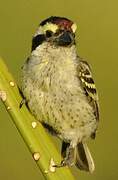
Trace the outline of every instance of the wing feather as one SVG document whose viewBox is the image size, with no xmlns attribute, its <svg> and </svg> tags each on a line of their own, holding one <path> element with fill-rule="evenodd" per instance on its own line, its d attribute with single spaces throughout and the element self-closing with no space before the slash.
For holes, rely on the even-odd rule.
<svg viewBox="0 0 118 180">
<path fill-rule="evenodd" d="M 85 93 L 89 102 L 93 108 L 95 116 L 96 116 L 96 120 L 99 120 L 99 111 L 98 96 L 96 88 L 92 75 L 91 69 L 89 65 L 86 61 L 80 60 L 78 68 L 79 78 L 83 87 Z"/>
</svg>

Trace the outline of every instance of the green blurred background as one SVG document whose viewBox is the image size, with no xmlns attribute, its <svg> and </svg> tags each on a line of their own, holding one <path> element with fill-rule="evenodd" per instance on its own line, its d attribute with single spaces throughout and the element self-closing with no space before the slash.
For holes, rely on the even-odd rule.
<svg viewBox="0 0 118 180">
<path fill-rule="evenodd" d="M 77 39 L 78 41 L 78 49 L 79 55 L 86 58 L 92 64 L 94 76 L 99 93 L 101 111 L 101 115 L 98 134 L 95 141 L 91 141 L 88 143 L 95 161 L 96 169 L 92 175 L 88 173 L 79 171 L 75 168 L 72 168 L 77 180 L 103 180 L 101 179 L 113 180 L 118 178 L 118 132 L 117 128 L 118 124 L 117 114 L 118 102 L 118 84 L 117 80 L 118 52 L 118 0 L 101 0 L 97 1 L 93 0 L 62 0 L 58 1 L 52 0 L 45 0 L 41 1 L 37 0 L 19 0 L 21 1 L 13 0 L 0 0 L 0 54 L 5 60 L 10 70 L 17 80 L 20 69 L 24 61 L 30 53 L 31 42 L 32 36 L 40 21 L 52 15 L 65 16 L 75 21 L 78 25 Z M 0 180 L 26 180 L 24 179 L 33 180 L 44 180 L 40 173 L 27 148 L 17 130 L 3 106 L 0 102 Z M 56 147 L 58 143 L 56 139 Z"/>
</svg>

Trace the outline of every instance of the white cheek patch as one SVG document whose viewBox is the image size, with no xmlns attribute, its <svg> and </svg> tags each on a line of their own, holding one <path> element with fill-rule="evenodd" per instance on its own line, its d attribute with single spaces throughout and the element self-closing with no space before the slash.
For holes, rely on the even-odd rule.
<svg viewBox="0 0 118 180">
<path fill-rule="evenodd" d="M 56 33 L 56 32 L 58 28 L 59 27 L 55 24 L 49 23 L 47 23 L 43 26 L 39 26 L 34 36 L 34 37 L 40 34 L 45 34 L 47 30 L 54 32 L 52 33 Z"/>
<path fill-rule="evenodd" d="M 73 24 L 72 24 L 71 28 L 74 34 L 76 32 L 77 26 L 75 23 Z"/>
<path fill-rule="evenodd" d="M 49 23 L 47 23 L 42 27 L 45 33 L 47 30 L 54 32 L 52 33 L 56 33 L 56 32 L 58 28 L 59 27 L 55 24 Z"/>
</svg>

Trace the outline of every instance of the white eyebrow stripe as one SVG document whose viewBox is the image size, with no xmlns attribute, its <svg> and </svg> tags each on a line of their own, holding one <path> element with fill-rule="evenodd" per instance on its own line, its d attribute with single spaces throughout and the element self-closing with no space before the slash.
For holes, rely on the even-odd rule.
<svg viewBox="0 0 118 180">
<path fill-rule="evenodd" d="M 59 27 L 55 24 L 49 23 L 47 23 L 43 26 L 42 27 L 45 33 L 48 29 L 49 30 L 53 32 L 53 33 L 57 33 L 56 32 L 58 28 Z"/>
<path fill-rule="evenodd" d="M 35 35 L 34 33 L 34 37 L 40 34 L 45 34 L 47 30 L 49 30 L 53 32 L 53 33 L 57 33 L 56 32 L 58 28 L 59 27 L 55 24 L 49 23 L 47 23 L 43 26 L 39 26 L 38 29 L 37 28 Z"/>
<path fill-rule="evenodd" d="M 71 28 L 74 34 L 76 32 L 77 26 L 74 22 L 71 27 Z"/>
</svg>

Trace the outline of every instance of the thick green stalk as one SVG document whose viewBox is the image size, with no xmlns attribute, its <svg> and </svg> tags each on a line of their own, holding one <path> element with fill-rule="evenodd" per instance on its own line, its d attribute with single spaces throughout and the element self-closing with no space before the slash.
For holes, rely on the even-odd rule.
<svg viewBox="0 0 118 180">
<path fill-rule="evenodd" d="M 20 109 L 19 110 L 19 105 L 22 99 L 19 93 L 18 87 L 17 86 L 13 78 L 8 69 L 4 63 L 2 59 L 0 59 L 0 97 L 4 104 L 7 110 L 20 133 L 31 153 L 33 157 L 41 171 L 45 179 L 56 180 L 66 180 L 66 179 L 70 180 L 74 180 L 74 178 L 70 171 L 68 167 L 60 168 L 56 168 L 55 172 L 55 168 L 52 168 L 50 163 L 52 158 L 52 163 L 53 165 L 53 161 L 58 164 L 60 161 L 60 155 L 57 151 L 54 145 L 50 139 L 47 133 L 40 123 L 34 119 L 34 118 L 28 110 L 25 105 Z"/>
</svg>

